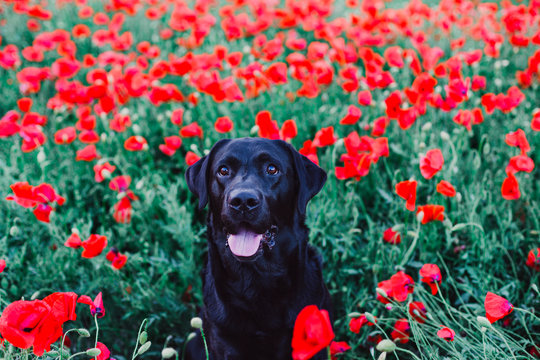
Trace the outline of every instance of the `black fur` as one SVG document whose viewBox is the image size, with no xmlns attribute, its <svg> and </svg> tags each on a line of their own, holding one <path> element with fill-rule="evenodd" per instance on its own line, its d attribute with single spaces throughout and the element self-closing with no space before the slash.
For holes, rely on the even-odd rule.
<svg viewBox="0 0 540 360">
<path fill-rule="evenodd" d="M 290 360 L 292 351 L 291 344 L 294 322 L 301 309 L 308 305 L 313 304 L 331 313 L 331 300 L 322 277 L 321 257 L 308 243 L 309 231 L 305 224 L 306 206 L 310 199 L 319 192 L 326 180 L 326 173 L 286 142 L 256 138 L 244 138 L 232 140 L 220 140 L 209 153 L 186 171 L 186 177 L 189 188 L 199 199 L 199 208 L 209 204 L 208 221 L 208 260 L 203 273 L 204 307 L 201 314 L 211 360 Z M 246 227 L 259 234 L 270 228 L 277 229 L 274 246 L 262 246 L 254 257 L 244 258 L 235 256 L 227 246 L 227 235 Z M 186 345 L 185 360 L 201 360 L 206 358 L 201 338 L 200 334 Z M 324 350 L 314 359 L 325 359 Z M 244 201 L 234 200 L 238 193 Z M 275 175 L 270 164 L 279 170 Z"/>
</svg>

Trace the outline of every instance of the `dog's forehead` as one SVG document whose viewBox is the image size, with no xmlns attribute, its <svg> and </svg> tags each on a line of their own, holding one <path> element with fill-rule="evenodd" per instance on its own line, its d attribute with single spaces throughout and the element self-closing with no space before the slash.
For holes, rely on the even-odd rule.
<svg viewBox="0 0 540 360">
<path fill-rule="evenodd" d="M 249 161 L 262 155 L 266 155 L 277 161 L 289 163 L 291 162 L 291 155 L 284 142 L 276 140 L 272 140 L 261 138 L 241 138 L 239 139 L 233 139 L 216 151 L 213 157 L 213 163 L 219 162 L 225 159 L 233 157 L 243 163 L 248 163 Z"/>
</svg>

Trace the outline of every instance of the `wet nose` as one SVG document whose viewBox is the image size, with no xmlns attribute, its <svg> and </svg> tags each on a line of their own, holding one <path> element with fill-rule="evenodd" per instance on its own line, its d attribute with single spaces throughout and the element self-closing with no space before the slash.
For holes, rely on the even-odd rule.
<svg viewBox="0 0 540 360">
<path fill-rule="evenodd" d="M 250 211 L 254 210 L 260 206 L 260 199 L 257 192 L 253 190 L 249 189 L 236 189 L 231 191 L 228 203 L 229 207 L 235 210 L 240 211 Z"/>
</svg>

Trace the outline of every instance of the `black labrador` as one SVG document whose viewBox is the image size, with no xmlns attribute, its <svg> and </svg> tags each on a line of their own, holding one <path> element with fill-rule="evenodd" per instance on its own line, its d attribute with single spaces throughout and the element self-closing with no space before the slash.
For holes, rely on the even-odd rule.
<svg viewBox="0 0 540 360">
<path fill-rule="evenodd" d="M 209 204 L 207 223 L 208 259 L 203 274 L 204 307 L 201 314 L 210 360 L 279 360 L 292 358 L 292 332 L 296 317 L 305 306 L 312 304 L 331 312 L 331 299 L 322 277 L 321 256 L 308 243 L 308 229 L 305 224 L 305 214 L 308 201 L 320 191 L 326 180 L 326 173 L 285 141 L 257 138 L 243 138 L 218 141 L 210 152 L 186 171 L 187 186 L 199 199 L 199 209 Z M 200 334 L 186 345 L 185 360 L 207 359 Z M 325 359 L 324 350 L 313 359 Z"/>
</svg>

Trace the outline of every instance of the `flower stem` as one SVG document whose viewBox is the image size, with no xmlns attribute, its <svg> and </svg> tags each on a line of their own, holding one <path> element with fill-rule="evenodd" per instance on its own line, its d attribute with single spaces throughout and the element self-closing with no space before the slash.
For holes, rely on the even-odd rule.
<svg viewBox="0 0 540 360">
<path fill-rule="evenodd" d="M 70 356 L 67 360 L 69 360 L 79 355 L 82 355 L 87 353 L 85 352 L 79 352 L 77 353 L 76 353 Z"/>
<path fill-rule="evenodd" d="M 327 346 L 327 350 L 328 360 L 331 360 L 331 351 L 330 346 L 331 345 Z"/>
<path fill-rule="evenodd" d="M 200 331 L 203 341 L 205 349 L 206 359 L 209 360 L 209 353 L 206 340 L 204 334 L 203 328 L 201 326 Z"/>
<path fill-rule="evenodd" d="M 97 348 L 98 339 L 99 331 L 99 327 L 97 319 L 97 312 L 94 316 L 95 323 L 96 327 L 96 333 L 95 342 L 95 346 L 93 347 Z"/>
</svg>

